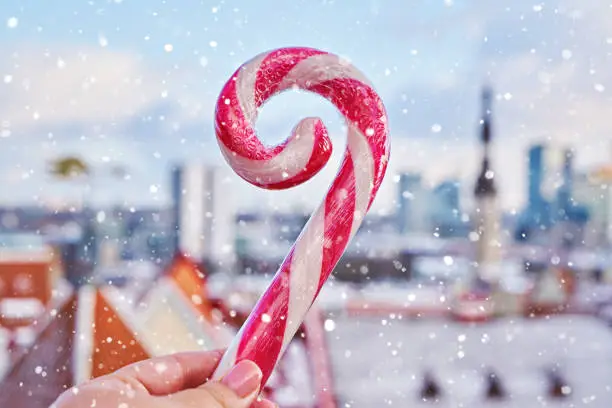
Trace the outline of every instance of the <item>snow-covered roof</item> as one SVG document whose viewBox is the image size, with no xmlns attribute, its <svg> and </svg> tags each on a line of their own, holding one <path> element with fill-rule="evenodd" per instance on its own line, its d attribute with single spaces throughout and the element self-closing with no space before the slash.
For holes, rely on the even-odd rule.
<svg viewBox="0 0 612 408">
<path fill-rule="evenodd" d="M 8 319 L 34 319 L 39 316 L 44 312 L 45 307 L 39 299 L 33 298 L 8 298 L 0 299 L 0 315 Z"/>
<path fill-rule="evenodd" d="M 135 311 L 137 318 L 144 328 L 141 333 L 153 355 L 160 355 L 177 352 L 220 348 L 227 345 L 234 334 L 227 332 L 227 328 L 214 325 L 205 318 L 189 301 L 177 286 L 168 279 L 162 278 L 151 290 L 146 298 Z"/>
<path fill-rule="evenodd" d="M 416 321 L 409 321 L 385 317 L 334 318 L 335 324 L 325 325 L 328 329 L 329 350 L 335 375 L 335 388 L 339 407 L 371 408 L 385 406 L 415 407 L 431 405 L 422 401 L 420 393 L 426 372 L 431 372 L 441 391 L 440 402 L 436 407 L 459 407 L 536 408 L 546 403 L 548 407 L 567 407 L 581 405 L 597 408 L 612 407 L 612 390 L 609 385 L 612 372 L 612 332 L 598 320 L 590 317 L 568 315 L 541 319 L 498 320 L 482 325 L 469 325 L 442 320 L 427 319 Z M 547 394 L 547 381 L 544 370 L 554 366 L 567 382 L 565 390 L 570 394 L 566 399 L 550 400 Z M 492 402 L 484 400 L 486 374 L 489 368 L 493 369 L 509 396 L 506 400 Z"/>
<path fill-rule="evenodd" d="M 9 262 L 48 262 L 52 257 L 52 253 L 51 248 L 45 242 L 42 237 L 36 234 L 21 233 L 19 234 L 0 234 L 0 261 Z"/>
</svg>

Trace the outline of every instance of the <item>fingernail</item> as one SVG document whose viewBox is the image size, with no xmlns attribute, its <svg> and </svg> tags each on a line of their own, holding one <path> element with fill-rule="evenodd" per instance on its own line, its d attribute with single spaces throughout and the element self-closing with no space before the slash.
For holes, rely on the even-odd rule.
<svg viewBox="0 0 612 408">
<path fill-rule="evenodd" d="M 278 405 L 268 400 L 258 400 L 260 401 L 256 401 L 251 408 L 278 408 Z"/>
<path fill-rule="evenodd" d="M 221 382 L 237 394 L 239 398 L 244 398 L 250 395 L 260 387 L 262 378 L 263 376 L 261 371 L 257 365 L 251 361 L 247 360 L 243 360 L 233 367 L 229 373 L 223 378 Z"/>
</svg>

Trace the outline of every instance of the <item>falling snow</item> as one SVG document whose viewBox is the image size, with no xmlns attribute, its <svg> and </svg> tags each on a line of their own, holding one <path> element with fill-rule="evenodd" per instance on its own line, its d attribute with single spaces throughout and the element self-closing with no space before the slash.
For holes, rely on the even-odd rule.
<svg viewBox="0 0 612 408">
<path fill-rule="evenodd" d="M 12 29 L 17 27 L 19 23 L 19 20 L 15 17 L 11 17 L 7 19 L 6 25 L 7 27 Z"/>
<path fill-rule="evenodd" d="M 341 258 L 267 385 L 282 406 L 318 407 L 315 396 L 328 395 L 342 408 L 453 406 L 459 407 L 609 407 L 611 403 L 612 317 L 612 154 L 608 124 L 612 9 L 603 3 L 576 0 L 479 4 L 446 0 L 405 5 L 376 1 L 350 4 L 327 0 L 307 4 L 242 2 L 193 5 L 112 0 L 7 10 L 1 75 L 0 174 L 5 193 L 0 208 L 0 245 L 4 258 L 30 263 L 54 246 L 53 283 L 43 300 L 21 301 L 39 285 L 35 267 L 14 275 L 0 258 L 0 328 L 5 319 L 30 319 L 35 330 L 0 331 L 0 406 L 47 407 L 60 392 L 87 397 L 86 386 L 72 387 L 75 376 L 108 373 L 147 354 L 159 356 L 181 351 L 226 347 L 284 260 L 311 273 L 334 256 Z M 247 141 L 231 140 L 238 150 L 257 145 L 257 158 L 242 158 L 243 165 L 272 155 L 279 170 L 271 177 L 286 182 L 312 163 L 295 163 L 277 147 L 301 117 L 320 116 L 333 139 L 333 156 L 318 176 L 297 187 L 273 191 L 251 187 L 228 167 L 214 132 L 220 125 L 215 108 L 219 91 L 241 63 L 279 45 L 279 41 L 338 52 L 343 76 L 354 63 L 384 101 L 391 133 L 391 154 L 378 158 L 389 167 L 380 188 L 370 179 L 373 168 L 354 162 L 350 187 L 323 199 L 341 161 L 348 126 L 333 105 L 314 93 L 293 91 L 277 95 L 252 112 L 258 119 Z M 302 232 L 312 212 L 322 201 L 324 212 L 339 206 L 338 218 L 325 218 L 324 229 L 336 233 L 290 249 L 300 235 L 324 233 L 313 230 Z M 292 297 L 310 296 L 316 276 L 280 274 Z M 367 101 L 354 107 L 367 145 L 380 150 L 378 129 L 363 114 Z M 259 320 L 267 328 L 296 323 L 292 302 L 282 314 L 264 309 Z M 249 92 L 245 98 L 223 97 L 220 109 L 240 109 L 258 93 Z M 373 202 L 352 203 L 356 188 L 379 191 Z M 156 363 L 147 368 L 160 378 L 175 372 L 170 364 Z M 242 74 L 236 84 L 247 87 L 259 77 Z M 307 87 L 329 89 L 310 77 L 303 80 Z M 491 106 L 481 95 L 484 85 L 491 86 Z M 359 157 L 361 145 L 350 139 L 348 146 Z M 91 398 L 90 408 L 103 407 L 102 398 Z M 360 229 L 349 233 L 347 228 L 363 220 Z M 315 76 L 335 73 L 326 66 Z M 266 184 L 270 168 L 257 181 Z M 134 408 L 122 401 L 112 408 Z M 324 391 L 315 388 L 329 379 Z M 133 398 L 132 388 L 121 395 Z"/>
<path fill-rule="evenodd" d="M 98 42 L 101 47 L 107 47 L 109 44 L 107 37 L 103 34 L 99 34 L 98 37 Z"/>
</svg>

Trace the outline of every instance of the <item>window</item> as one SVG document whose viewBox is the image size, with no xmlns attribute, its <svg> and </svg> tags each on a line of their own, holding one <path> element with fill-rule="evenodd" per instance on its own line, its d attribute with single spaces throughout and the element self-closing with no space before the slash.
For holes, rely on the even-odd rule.
<svg viewBox="0 0 612 408">
<path fill-rule="evenodd" d="M 34 289 L 34 282 L 31 274 L 21 273 L 13 280 L 13 289 L 16 295 L 26 295 L 32 293 Z"/>
</svg>

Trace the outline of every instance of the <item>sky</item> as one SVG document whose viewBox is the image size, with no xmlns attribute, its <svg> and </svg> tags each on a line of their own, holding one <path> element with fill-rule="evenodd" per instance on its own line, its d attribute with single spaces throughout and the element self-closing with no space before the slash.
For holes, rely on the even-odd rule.
<svg viewBox="0 0 612 408">
<path fill-rule="evenodd" d="M 375 204 L 380 211 L 393 211 L 398 171 L 419 171 L 433 184 L 450 176 L 461 179 L 468 196 L 479 165 L 477 140 L 480 90 L 488 82 L 495 90 L 493 165 L 499 178 L 500 198 L 505 209 L 518 209 L 525 203 L 526 150 L 530 144 L 540 142 L 576 148 L 578 168 L 585 171 L 612 160 L 611 132 L 612 50 L 612 7 L 601 0 L 500 1 L 475 0 L 243 1 L 74 0 L 63 2 L 42 2 L 34 0 L 1 0 L 0 11 L 0 179 L 4 188 L 0 204 L 25 204 L 56 202 L 79 196 L 97 203 L 122 202 L 133 206 L 168 204 L 170 165 L 179 162 L 205 162 L 228 169 L 228 185 L 243 207 L 316 205 L 335 174 L 345 143 L 342 118 L 328 102 L 312 94 L 291 92 L 274 97 L 264 108 L 256 125 L 263 141 L 272 144 L 284 140 L 301 117 L 321 115 L 333 138 L 335 153 L 325 170 L 305 185 L 281 192 L 261 191 L 236 177 L 222 159 L 214 134 L 212 123 L 215 101 L 223 84 L 237 67 L 259 53 L 285 46 L 314 47 L 346 57 L 372 81 L 388 110 L 391 134 L 391 158 L 388 173 Z M 68 184 L 52 180 L 45 170 L 49 160 L 66 155 L 80 155 L 95 169 L 91 181 Z M 126 179 L 112 180 L 107 169 L 118 164 L 128 169 Z"/>
</svg>

